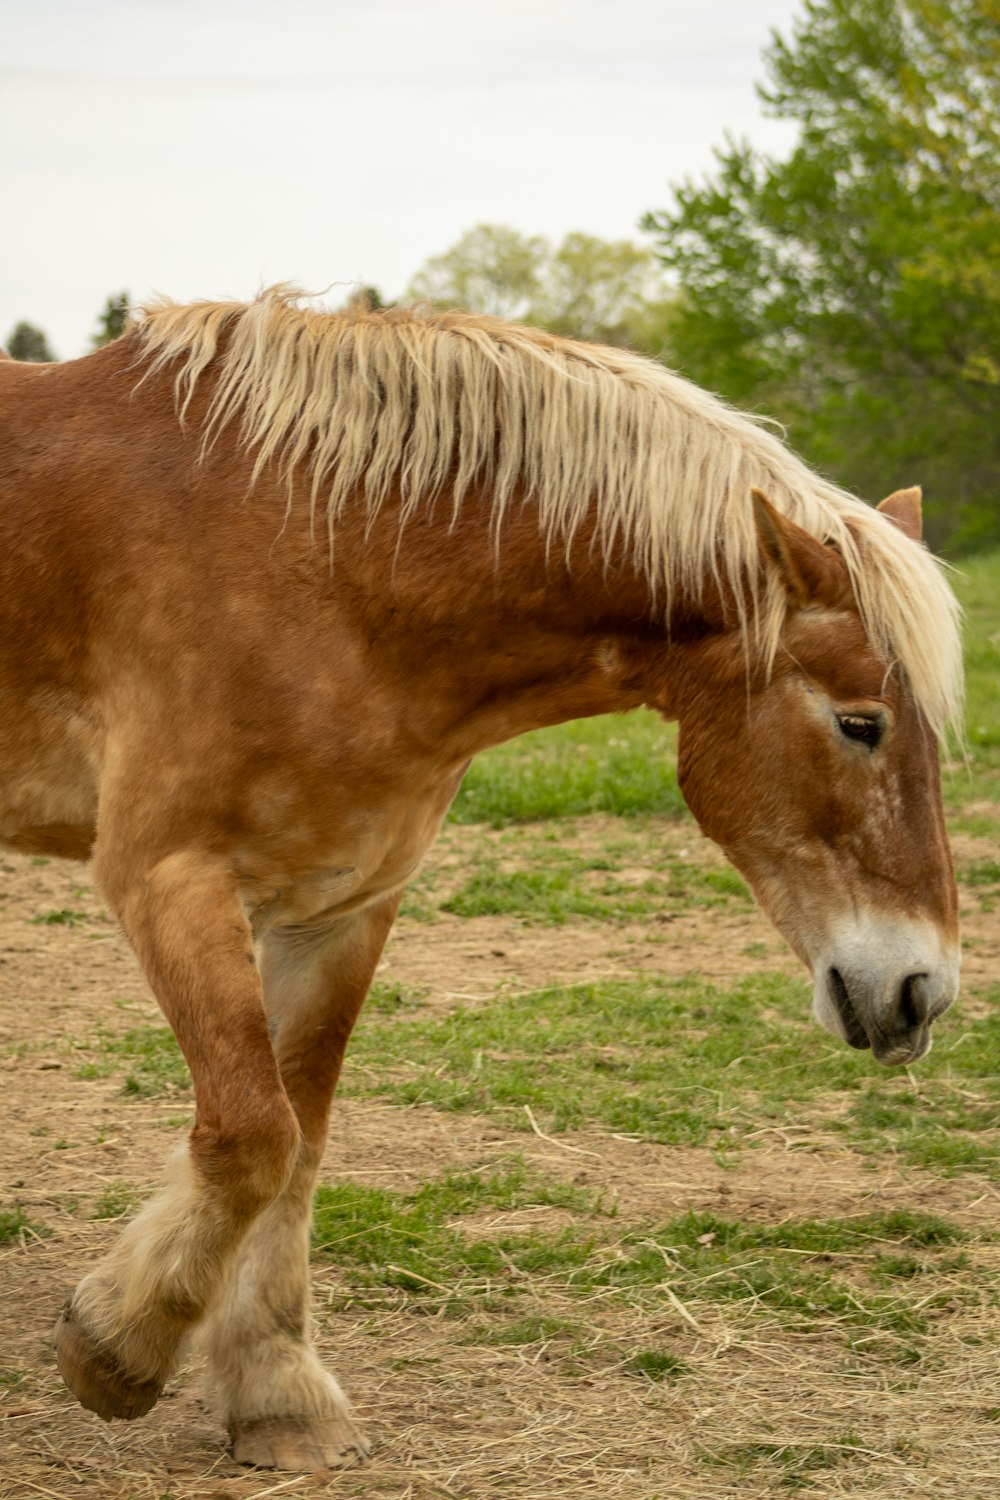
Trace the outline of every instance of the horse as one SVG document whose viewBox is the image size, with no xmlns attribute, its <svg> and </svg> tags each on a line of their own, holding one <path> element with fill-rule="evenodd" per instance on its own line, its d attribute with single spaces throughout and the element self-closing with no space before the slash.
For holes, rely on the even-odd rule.
<svg viewBox="0 0 1000 1500">
<path fill-rule="evenodd" d="M 104 1418 L 137 1418 L 152 1408 L 196 1325 L 204 1338 L 207 1382 L 238 1461 L 298 1471 L 357 1461 L 368 1449 L 340 1386 L 315 1356 L 309 1330 L 308 1243 L 313 1189 L 342 1057 L 400 901 L 476 752 L 542 725 L 646 705 L 679 724 L 678 777 L 692 815 L 729 857 L 813 976 L 815 1017 L 838 1037 L 890 1066 L 918 1060 L 958 987 L 957 901 L 940 795 L 939 741 L 961 709 L 958 609 L 940 567 L 921 544 L 920 490 L 900 490 L 874 509 L 815 474 L 769 429 L 652 361 L 467 313 L 414 309 L 322 311 L 285 285 L 248 302 L 153 303 L 115 343 L 63 365 L 0 365 L 0 840 L 15 851 L 93 860 L 97 882 L 134 948 L 192 1072 L 196 1119 L 161 1188 L 67 1300 L 55 1330 L 58 1367 L 78 1401 Z"/>
</svg>

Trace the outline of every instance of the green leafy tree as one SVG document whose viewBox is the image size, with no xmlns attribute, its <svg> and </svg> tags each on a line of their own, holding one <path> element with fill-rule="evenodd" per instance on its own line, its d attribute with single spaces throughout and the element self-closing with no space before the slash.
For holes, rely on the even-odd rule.
<svg viewBox="0 0 1000 1500">
<path fill-rule="evenodd" d="M 529 320 L 559 333 L 595 341 L 629 346 L 660 353 L 667 339 L 674 298 L 667 291 L 662 269 L 651 249 L 628 241 L 608 241 L 580 232 L 570 232 L 546 260 L 541 272 L 539 289 L 527 313 Z"/>
<path fill-rule="evenodd" d="M 525 236 L 505 226 L 480 225 L 465 234 L 449 251 L 428 261 L 410 283 L 405 297 L 520 319 L 568 336 L 635 347 L 653 353 L 661 353 L 667 341 L 674 300 L 668 293 L 663 272 L 651 250 L 626 241 L 609 242 L 580 232 L 569 233 L 555 249 L 544 238 Z"/>
<path fill-rule="evenodd" d="M 799 141 L 787 160 L 775 161 L 732 139 L 718 152 L 718 171 L 709 182 L 677 187 L 672 207 L 646 216 L 665 264 L 679 273 L 683 291 L 672 331 L 676 359 L 695 377 L 739 401 L 765 405 L 788 422 L 796 445 L 842 481 L 873 497 L 908 481 L 925 483 L 934 540 L 965 546 L 1000 536 L 1000 19 L 998 0 L 807 0 L 789 41 L 775 35 L 765 55 L 768 82 L 758 91 L 771 113 L 798 122 Z"/>
<path fill-rule="evenodd" d="M 407 300 L 425 300 L 440 305 L 461 307 L 506 318 L 523 317 L 539 291 L 541 269 L 548 253 L 547 242 L 542 238 L 525 236 L 506 226 L 481 224 L 466 232 L 447 252 L 428 260 L 412 279 L 405 293 Z"/>
<path fill-rule="evenodd" d="M 16 360 L 27 362 L 54 362 L 55 356 L 51 350 L 44 332 L 29 322 L 21 321 L 16 324 L 7 341 L 7 351 Z"/>
<path fill-rule="evenodd" d="M 98 349 L 120 337 L 127 329 L 130 318 L 130 302 L 128 293 L 124 291 L 115 296 L 109 296 L 99 317 L 97 331 L 91 336 L 91 345 L 93 349 Z"/>
</svg>

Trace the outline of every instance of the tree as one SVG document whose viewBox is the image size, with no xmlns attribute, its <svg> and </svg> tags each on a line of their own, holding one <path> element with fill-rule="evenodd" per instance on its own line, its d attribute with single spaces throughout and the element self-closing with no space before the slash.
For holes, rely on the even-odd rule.
<svg viewBox="0 0 1000 1500">
<path fill-rule="evenodd" d="M 425 300 L 440 305 L 461 307 L 506 318 L 523 317 L 538 292 L 541 268 L 549 250 L 543 238 L 525 236 L 506 226 L 481 224 L 466 232 L 447 252 L 428 260 L 411 281 L 405 295 L 408 300 Z"/>
<path fill-rule="evenodd" d="M 21 321 L 16 324 L 7 341 L 7 350 L 13 359 L 25 362 L 54 362 L 55 356 L 51 350 L 44 332 L 29 322 Z"/>
<path fill-rule="evenodd" d="M 610 242 L 579 232 L 569 233 L 555 250 L 543 237 L 527 237 L 508 227 L 483 224 L 466 233 L 449 251 L 428 261 L 410 283 L 405 297 L 521 319 L 561 334 L 638 348 L 651 353 L 663 352 L 673 306 L 662 271 L 652 251 L 627 241 Z"/>
<path fill-rule="evenodd" d="M 662 262 L 679 272 L 683 293 L 673 332 L 676 358 L 693 376 L 739 401 L 768 405 L 789 424 L 797 445 L 841 480 L 871 495 L 919 480 L 927 486 L 932 536 L 963 546 L 1000 534 L 1000 264 L 1000 7 L 995 0 L 807 0 L 789 42 L 775 34 L 764 58 L 769 81 L 758 91 L 771 113 L 797 121 L 800 139 L 787 161 L 774 161 L 731 139 L 718 153 L 718 172 L 710 182 L 678 186 L 671 208 L 647 215 L 643 226 L 657 235 Z"/>
<path fill-rule="evenodd" d="M 116 296 L 109 296 L 99 317 L 97 330 L 91 337 L 91 348 L 97 349 L 115 340 L 125 332 L 130 320 L 130 300 L 127 292 L 123 291 Z"/>
<path fill-rule="evenodd" d="M 529 320 L 553 331 L 588 340 L 634 347 L 658 353 L 662 352 L 674 299 L 668 295 L 663 274 L 652 251 L 628 241 L 609 242 L 581 232 L 570 232 L 550 255 L 540 277 L 540 285 L 527 314 Z"/>
<path fill-rule="evenodd" d="M 352 289 L 344 304 L 344 309 L 361 312 L 377 311 L 385 309 L 389 305 L 384 301 L 378 288 L 373 285 L 359 285 Z"/>
</svg>

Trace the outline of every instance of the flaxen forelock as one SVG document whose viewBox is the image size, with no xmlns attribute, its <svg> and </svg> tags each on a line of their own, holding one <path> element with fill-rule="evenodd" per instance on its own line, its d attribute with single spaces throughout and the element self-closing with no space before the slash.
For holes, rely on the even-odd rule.
<svg viewBox="0 0 1000 1500">
<path fill-rule="evenodd" d="M 516 494 L 535 502 L 545 543 L 567 546 L 594 505 L 605 552 L 624 542 L 664 608 L 677 589 L 694 598 L 713 573 L 750 601 L 742 625 L 747 643 L 773 661 L 785 615 L 785 597 L 773 583 L 763 590 L 750 490 L 761 488 L 780 512 L 842 551 L 870 638 L 887 660 L 900 660 L 924 714 L 937 733 L 959 722 L 963 687 L 957 604 L 935 560 L 864 503 L 818 476 L 763 426 L 658 364 L 625 351 L 581 344 L 481 315 L 424 309 L 331 313 L 301 306 L 297 290 L 279 285 L 248 303 L 156 304 L 146 309 L 138 330 L 151 373 L 177 362 L 176 391 L 182 417 L 203 374 L 217 361 L 217 376 L 204 434 L 207 447 L 235 420 L 255 460 L 254 477 L 274 461 L 287 478 L 309 466 L 314 516 L 322 515 L 332 541 L 340 512 L 360 495 L 373 515 L 392 489 L 402 495 L 402 518 L 446 489 L 455 511 L 473 487 L 491 494 L 496 537 Z"/>
</svg>

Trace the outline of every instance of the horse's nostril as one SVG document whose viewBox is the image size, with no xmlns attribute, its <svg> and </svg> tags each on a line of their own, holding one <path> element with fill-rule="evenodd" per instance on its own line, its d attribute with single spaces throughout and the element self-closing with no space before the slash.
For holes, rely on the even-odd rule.
<svg viewBox="0 0 1000 1500">
<path fill-rule="evenodd" d="M 848 1045 L 859 1050 L 870 1047 L 870 1041 L 852 1002 L 848 987 L 840 971 L 835 967 L 831 967 L 828 972 L 830 990 L 842 1023 Z"/>
<path fill-rule="evenodd" d="M 926 972 L 916 972 L 905 977 L 900 988 L 899 1003 L 899 1014 L 905 1028 L 910 1031 L 922 1024 L 927 1018 L 929 1008 L 926 992 L 926 983 L 928 976 Z"/>
</svg>

